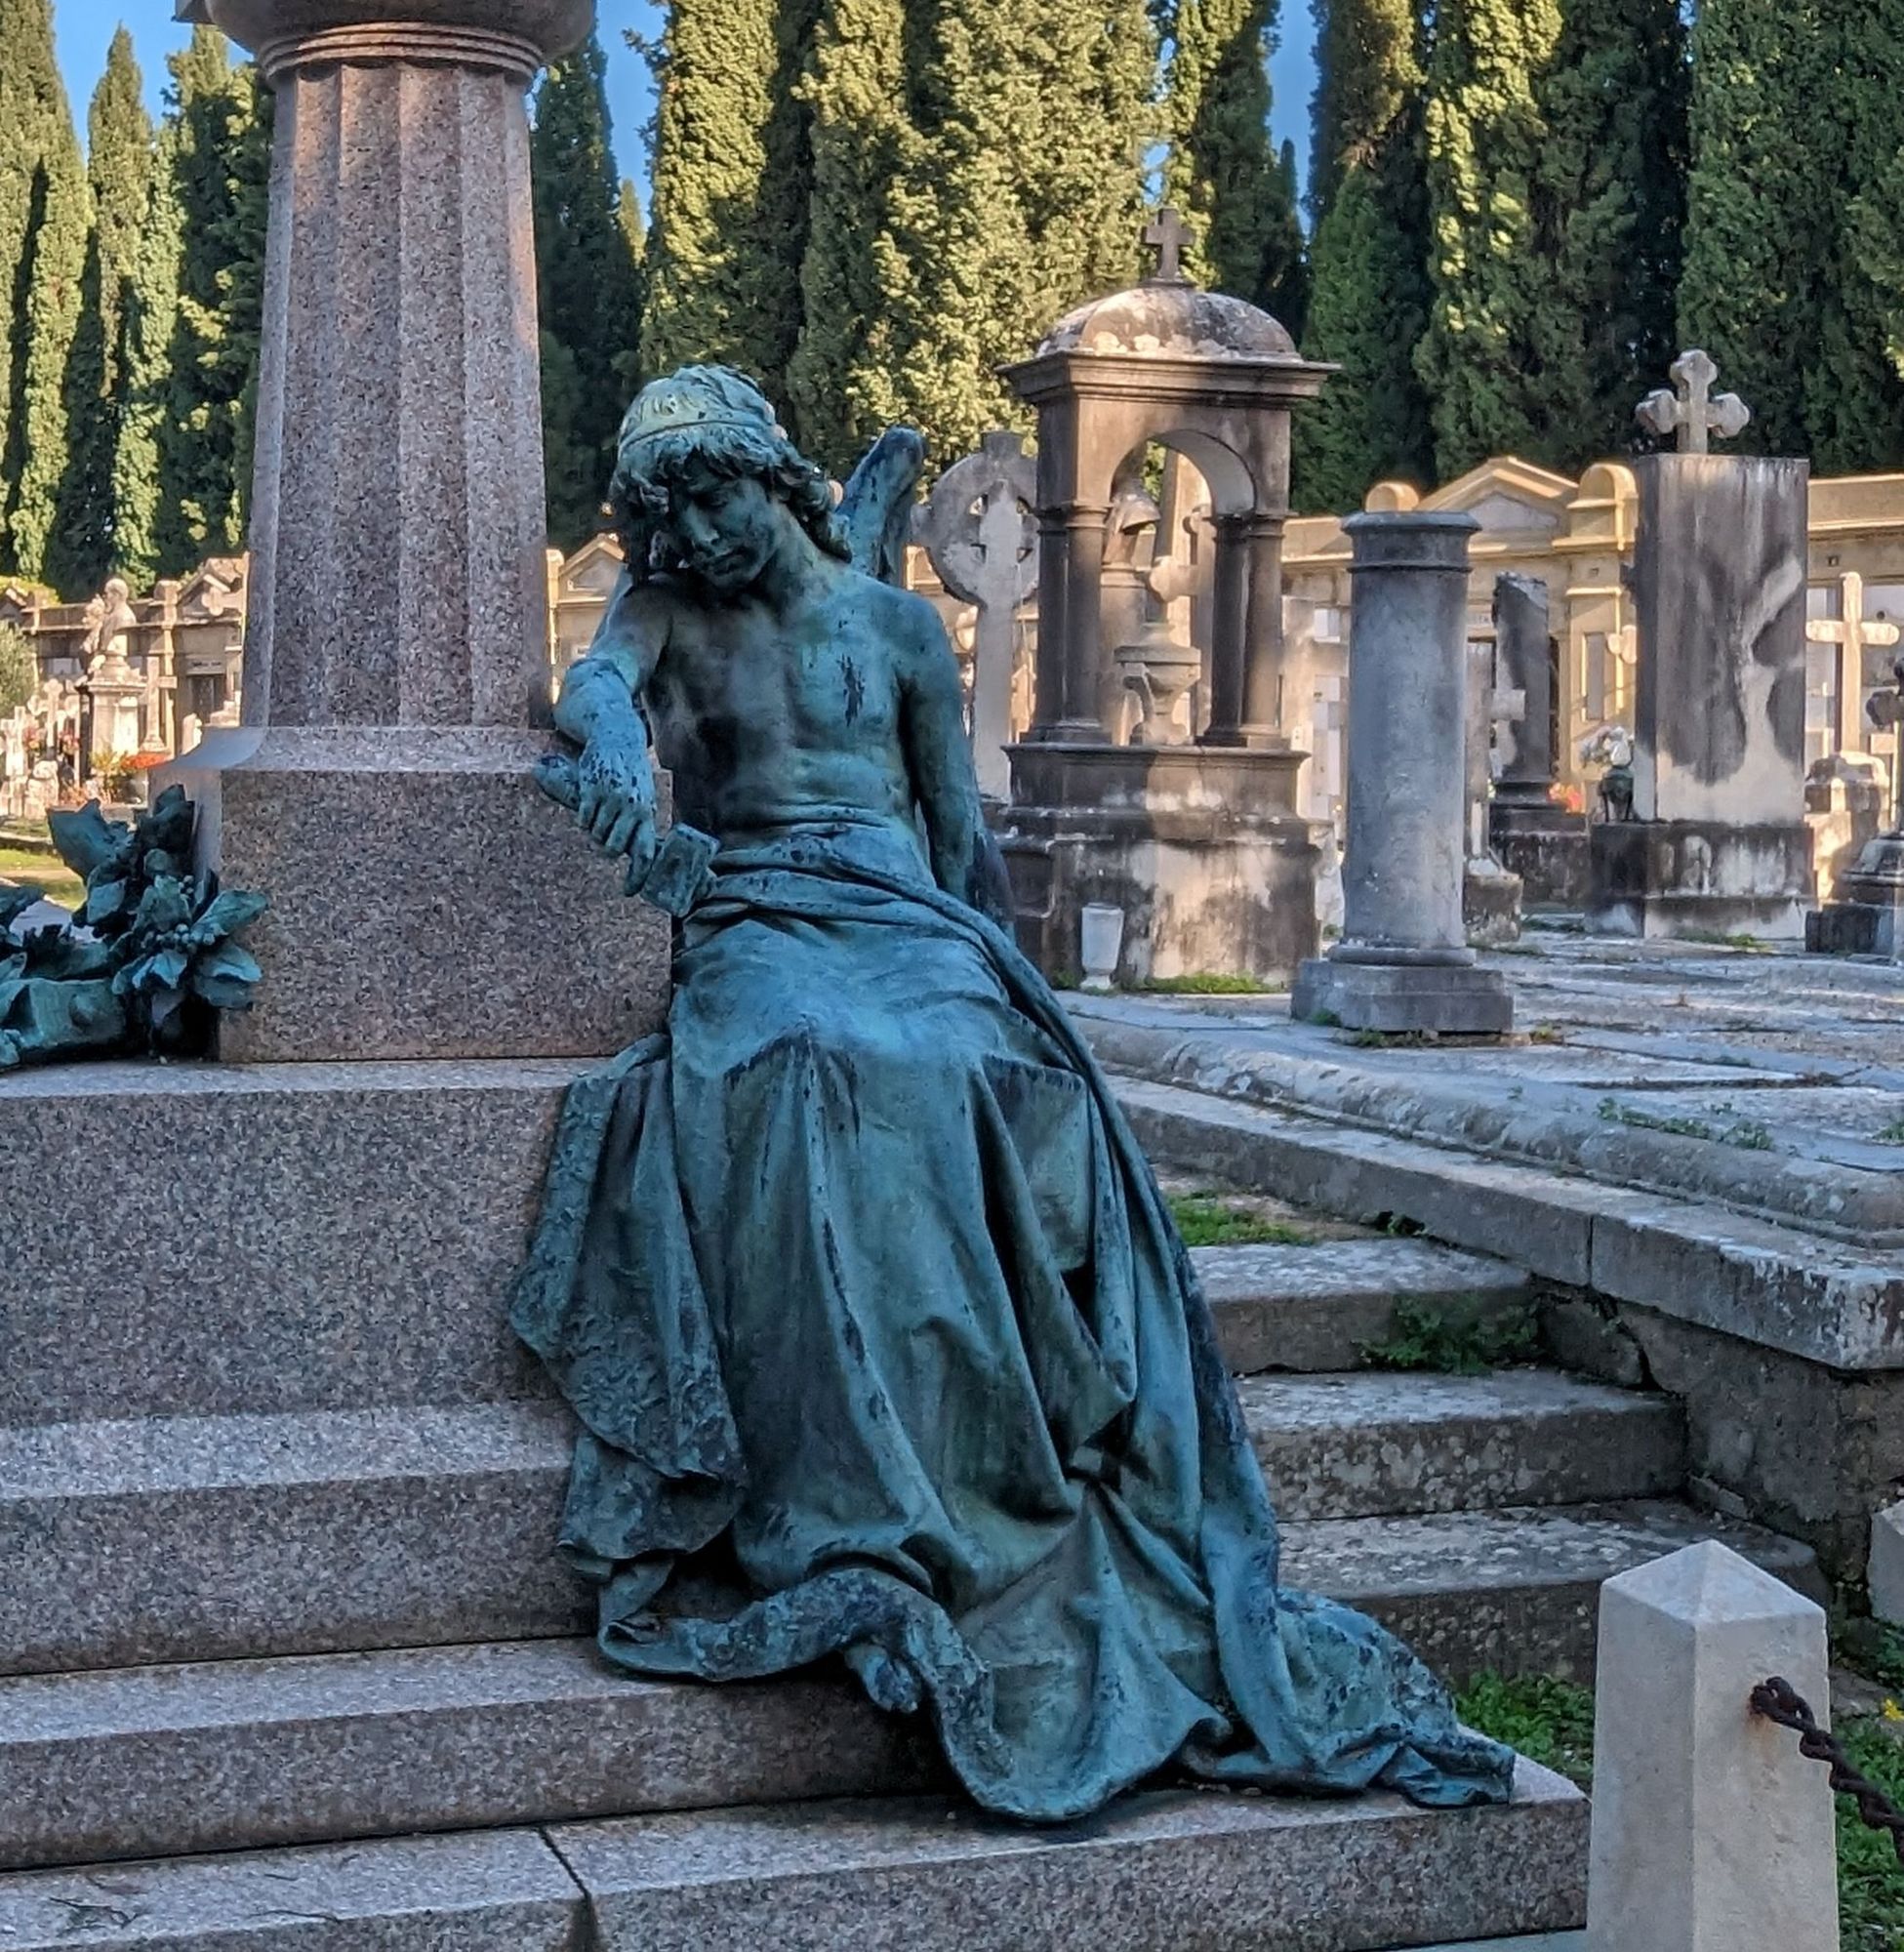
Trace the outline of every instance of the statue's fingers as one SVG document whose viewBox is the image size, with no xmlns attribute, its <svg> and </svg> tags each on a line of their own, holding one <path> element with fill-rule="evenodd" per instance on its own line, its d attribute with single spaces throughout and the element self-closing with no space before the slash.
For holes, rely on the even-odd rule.
<svg viewBox="0 0 1904 1952">
<path fill-rule="evenodd" d="M 629 866 L 629 886 L 637 885 L 645 876 L 652 866 L 658 849 L 658 839 L 652 820 L 644 816 L 638 821 L 636 830 L 628 847 Z"/>
<path fill-rule="evenodd" d="M 617 819 L 603 844 L 610 854 L 624 854 L 629 852 L 639 822 L 639 813 L 633 809 L 628 809 Z"/>
<path fill-rule="evenodd" d="M 610 836 L 622 816 L 623 802 L 617 795 L 603 793 L 590 828 L 590 834 L 596 842 L 604 846 L 609 844 Z"/>
<path fill-rule="evenodd" d="M 575 805 L 575 817 L 578 824 L 586 831 L 591 832 L 595 815 L 601 798 L 601 787 L 584 778 Z"/>
</svg>

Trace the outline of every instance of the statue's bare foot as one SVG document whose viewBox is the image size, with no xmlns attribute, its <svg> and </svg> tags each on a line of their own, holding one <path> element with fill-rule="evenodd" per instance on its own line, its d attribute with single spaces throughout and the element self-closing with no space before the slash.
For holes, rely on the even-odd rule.
<svg viewBox="0 0 1904 1952">
<path fill-rule="evenodd" d="M 922 1691 L 918 1675 L 909 1662 L 871 1642 L 860 1642 L 845 1649 L 845 1660 L 874 1704 L 889 1713 L 911 1715 L 921 1707 Z"/>
</svg>

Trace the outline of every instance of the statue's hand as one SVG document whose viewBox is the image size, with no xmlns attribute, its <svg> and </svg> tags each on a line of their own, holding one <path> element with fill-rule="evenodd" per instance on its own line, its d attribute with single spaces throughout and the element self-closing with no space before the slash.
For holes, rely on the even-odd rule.
<svg viewBox="0 0 1904 1952">
<path fill-rule="evenodd" d="M 652 862 L 656 846 L 654 786 L 645 747 L 634 739 L 604 731 L 589 739 L 577 765 L 577 821 L 608 853 L 627 856 L 630 864 L 630 886 L 640 879 Z"/>
</svg>

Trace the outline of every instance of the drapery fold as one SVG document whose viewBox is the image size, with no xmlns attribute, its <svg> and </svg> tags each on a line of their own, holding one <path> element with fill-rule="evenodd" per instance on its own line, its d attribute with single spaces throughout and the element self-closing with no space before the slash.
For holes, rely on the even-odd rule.
<svg viewBox="0 0 1904 1952">
<path fill-rule="evenodd" d="M 512 1319 L 580 1418 L 561 1550 L 600 1590 L 599 1643 L 607 1657 L 641 1675 L 757 1679 L 844 1653 L 922 1699 L 952 1769 L 980 1805 L 1029 1820 L 1074 1818 L 1164 1769 L 1238 1785 L 1333 1793 L 1385 1785 L 1432 1806 L 1506 1799 L 1512 1753 L 1462 1728 L 1440 1685 L 1392 1635 L 1345 1606 L 1277 1587 L 1277 1527 L 1202 1298 L 1154 1178 L 1095 1064 L 1043 980 L 997 928 L 931 885 L 915 847 L 891 830 L 836 820 L 790 826 L 723 848 L 715 884 L 683 925 L 669 1027 L 571 1087 Z"/>
</svg>

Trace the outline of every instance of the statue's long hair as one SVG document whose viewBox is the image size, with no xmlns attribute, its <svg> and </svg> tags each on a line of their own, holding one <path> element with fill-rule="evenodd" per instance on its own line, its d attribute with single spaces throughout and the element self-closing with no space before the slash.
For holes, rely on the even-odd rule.
<svg viewBox="0 0 1904 1952">
<path fill-rule="evenodd" d="M 840 560 L 850 560 L 850 550 L 836 519 L 833 488 L 823 470 L 802 457 L 780 427 L 764 394 L 741 374 L 719 366 L 688 366 L 640 389 L 623 422 L 608 500 L 631 578 L 638 584 L 676 567 L 668 532 L 673 495 L 700 493 L 712 484 L 751 476 L 782 501 L 820 549 Z"/>
</svg>

